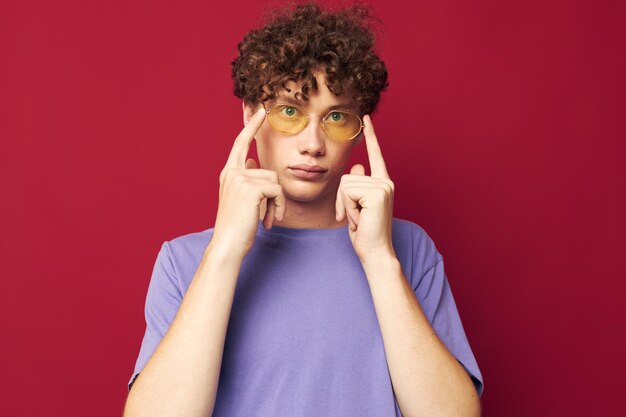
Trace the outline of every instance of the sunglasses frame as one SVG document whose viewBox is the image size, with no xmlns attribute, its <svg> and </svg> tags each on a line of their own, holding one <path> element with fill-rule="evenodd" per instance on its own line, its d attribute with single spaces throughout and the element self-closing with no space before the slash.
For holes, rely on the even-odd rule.
<svg viewBox="0 0 626 417">
<path fill-rule="evenodd" d="M 321 124 L 322 128 L 327 136 L 333 140 L 338 141 L 349 141 L 354 139 L 360 135 L 364 128 L 364 123 L 360 116 L 357 113 L 345 110 L 331 110 L 321 118 Z M 354 115 L 359 119 L 360 125 L 359 131 L 353 136 L 347 139 L 336 139 L 330 136 L 327 131 L 324 122 L 327 116 L 334 112 L 348 113 Z M 273 129 L 278 132 L 287 134 L 292 135 L 298 134 L 307 127 L 310 121 L 310 115 L 320 116 L 321 115 L 306 112 L 305 109 L 300 106 L 293 104 L 274 103 L 269 109 L 265 107 L 265 103 L 263 101 L 262 104 L 267 115 L 277 106 L 287 106 L 296 108 L 301 110 L 306 116 L 306 120 L 303 126 L 299 131 L 295 133 L 285 132 L 280 130 L 276 128 L 270 123 L 268 117 L 268 122 Z"/>
</svg>

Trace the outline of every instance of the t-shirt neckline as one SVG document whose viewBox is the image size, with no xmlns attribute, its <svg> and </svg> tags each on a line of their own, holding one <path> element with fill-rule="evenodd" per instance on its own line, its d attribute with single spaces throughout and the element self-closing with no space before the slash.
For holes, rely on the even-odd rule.
<svg viewBox="0 0 626 417">
<path fill-rule="evenodd" d="M 295 228 L 276 225 L 272 225 L 271 230 L 266 230 L 262 220 L 259 218 L 258 227 L 258 231 L 263 234 L 268 235 L 279 234 L 293 236 L 343 236 L 348 234 L 348 225 L 332 228 Z"/>
</svg>

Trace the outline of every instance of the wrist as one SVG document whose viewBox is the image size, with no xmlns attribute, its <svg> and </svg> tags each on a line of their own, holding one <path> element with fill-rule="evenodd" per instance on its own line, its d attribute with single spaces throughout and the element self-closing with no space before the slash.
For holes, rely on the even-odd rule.
<svg viewBox="0 0 626 417">
<path fill-rule="evenodd" d="M 371 250 L 359 255 L 359 258 L 364 268 L 368 268 L 377 265 L 383 264 L 387 265 L 395 262 L 399 262 L 396 254 L 393 248 L 385 247 L 387 248 L 383 248 Z"/>
<path fill-rule="evenodd" d="M 247 252 L 243 252 L 240 248 L 236 250 L 232 249 L 232 247 L 216 239 L 211 239 L 205 250 L 203 258 L 208 258 L 215 262 L 218 262 L 222 264 L 229 263 L 234 263 L 241 264 Z"/>
</svg>

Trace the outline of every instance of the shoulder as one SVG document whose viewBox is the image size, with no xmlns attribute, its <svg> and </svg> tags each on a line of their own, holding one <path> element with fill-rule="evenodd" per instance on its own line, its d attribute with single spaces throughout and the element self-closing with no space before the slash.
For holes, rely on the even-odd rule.
<svg viewBox="0 0 626 417">
<path fill-rule="evenodd" d="M 394 217 L 392 221 L 392 232 L 394 243 L 398 242 L 399 246 L 410 246 L 414 253 L 422 257 L 434 258 L 441 257 L 433 240 L 424 228 L 418 224 L 412 221 Z"/>
<path fill-rule="evenodd" d="M 419 275 L 419 276 L 444 258 L 438 250 L 434 241 L 424 228 L 420 225 L 412 221 L 395 217 L 392 219 L 392 236 L 394 249 L 399 260 L 404 268 L 405 274 L 409 277 Z"/>
<path fill-rule="evenodd" d="M 163 242 L 161 251 L 170 258 L 174 268 L 177 269 L 191 265 L 198 265 L 213 235 L 213 227 L 202 231 L 189 233 L 177 236 Z"/>
</svg>

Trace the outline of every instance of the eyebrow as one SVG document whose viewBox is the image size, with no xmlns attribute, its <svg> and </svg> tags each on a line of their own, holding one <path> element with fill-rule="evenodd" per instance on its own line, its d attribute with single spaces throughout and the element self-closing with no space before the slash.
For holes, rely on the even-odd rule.
<svg viewBox="0 0 626 417">
<path fill-rule="evenodd" d="M 340 104 L 332 105 L 327 107 L 325 111 L 336 110 L 347 110 L 356 111 L 356 105 L 349 103 L 342 103 Z M 292 97 L 286 96 L 279 96 L 274 100 L 279 101 L 284 101 L 303 107 L 307 106 L 305 102 Z"/>
</svg>

